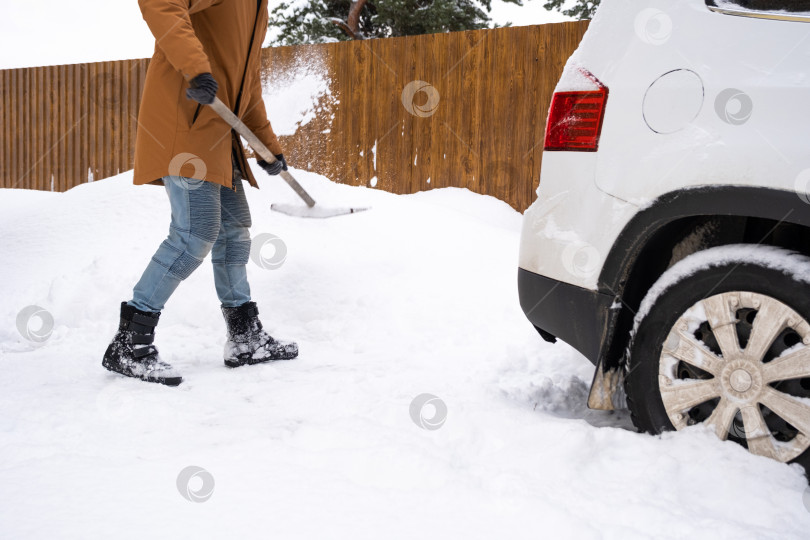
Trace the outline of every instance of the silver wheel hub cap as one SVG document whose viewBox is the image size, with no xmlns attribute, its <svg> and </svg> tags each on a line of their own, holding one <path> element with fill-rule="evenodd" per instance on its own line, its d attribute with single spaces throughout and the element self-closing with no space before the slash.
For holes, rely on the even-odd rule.
<svg viewBox="0 0 810 540">
<path fill-rule="evenodd" d="M 726 391 L 730 392 L 728 393 L 735 392 L 739 394 L 743 394 L 751 388 L 753 379 L 750 373 L 743 368 L 735 369 L 728 378 L 727 384 L 730 388 Z"/>
<path fill-rule="evenodd" d="M 762 379 L 761 370 L 758 364 L 744 360 L 729 361 L 727 366 L 723 368 L 720 378 L 723 390 L 725 395 L 735 398 L 741 402 L 753 403 L 758 398 L 762 388 Z"/>
<path fill-rule="evenodd" d="M 659 388 L 668 417 L 676 429 L 682 429 L 695 422 L 689 411 L 715 400 L 717 405 L 703 423 L 711 428 L 723 440 L 731 435 L 744 440 L 751 452 L 786 462 L 795 459 L 810 447 L 810 401 L 781 391 L 784 382 L 810 378 L 810 324 L 789 306 L 771 297 L 751 292 L 727 292 L 710 297 L 695 304 L 680 317 L 664 342 L 659 363 Z M 791 440 L 777 440 L 765 420 L 764 412 L 776 416 L 798 432 Z M 769 352 L 776 341 L 787 330 L 798 336 L 798 342 L 774 358 Z M 738 334 L 738 315 L 742 312 L 756 312 L 744 348 Z M 720 354 L 715 352 L 695 335 L 698 329 L 708 325 Z M 686 376 L 679 372 L 679 366 L 688 368 L 704 375 Z M 738 427 L 740 419 L 743 427 Z"/>
</svg>

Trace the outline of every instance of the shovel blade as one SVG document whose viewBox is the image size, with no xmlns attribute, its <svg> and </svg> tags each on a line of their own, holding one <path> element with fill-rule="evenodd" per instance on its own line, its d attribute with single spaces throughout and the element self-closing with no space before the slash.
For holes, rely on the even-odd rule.
<svg viewBox="0 0 810 540">
<path fill-rule="evenodd" d="M 271 205 L 271 210 L 287 215 L 295 217 L 310 218 L 326 218 L 355 213 L 367 210 L 370 207 L 326 207 L 318 205 L 311 207 L 305 205 L 295 204 L 285 204 L 275 203 Z"/>
</svg>

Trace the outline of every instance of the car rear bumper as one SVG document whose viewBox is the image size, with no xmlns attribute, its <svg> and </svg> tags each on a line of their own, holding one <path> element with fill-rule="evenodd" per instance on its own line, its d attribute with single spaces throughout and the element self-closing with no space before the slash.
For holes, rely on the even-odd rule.
<svg viewBox="0 0 810 540">
<path fill-rule="evenodd" d="M 518 288 L 521 307 L 529 320 L 547 340 L 553 337 L 561 339 L 576 349 L 596 365 L 607 338 L 614 296 L 583 288 L 536 274 L 519 267 L 518 276 Z"/>
</svg>

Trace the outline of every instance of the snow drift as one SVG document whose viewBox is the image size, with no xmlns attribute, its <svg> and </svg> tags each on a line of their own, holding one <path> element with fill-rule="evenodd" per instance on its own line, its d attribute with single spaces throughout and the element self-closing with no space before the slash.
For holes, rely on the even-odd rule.
<svg viewBox="0 0 810 540">
<path fill-rule="evenodd" d="M 325 221 L 297 219 L 269 212 L 269 203 L 297 201 L 285 184 L 258 171 L 262 190 L 247 190 L 254 220 L 252 235 L 272 234 L 284 241 L 287 258 L 271 268 L 248 265 L 253 294 L 269 332 L 299 341 L 301 354 L 297 361 L 228 370 L 221 364 L 224 329 L 208 262 L 183 284 L 165 309 L 156 338 L 162 355 L 184 372 L 185 384 L 175 389 L 120 378 L 101 369 L 100 358 L 117 325 L 118 308 L 168 229 L 169 206 L 162 188 L 131 186 L 131 173 L 59 193 L 0 190 L 0 322 L 0 538 L 227 538 L 624 538 L 803 538 L 810 520 L 801 498 L 806 485 L 801 470 L 751 455 L 698 429 L 657 437 L 632 433 L 626 415 L 584 409 L 592 366 L 566 345 L 545 345 L 527 323 L 518 304 L 515 281 L 520 215 L 500 201 L 459 189 L 444 189 L 407 196 L 334 184 L 312 173 L 293 171 L 318 201 L 372 205 L 372 211 Z M 42 306 L 53 318 L 53 331 L 41 343 L 23 338 L 17 327 L 17 314 L 30 305 Z M 421 429 L 410 417 L 411 402 L 423 393 L 439 397 L 448 414 L 438 429 Z M 420 412 L 428 419 L 437 411 L 435 400 Z"/>
</svg>

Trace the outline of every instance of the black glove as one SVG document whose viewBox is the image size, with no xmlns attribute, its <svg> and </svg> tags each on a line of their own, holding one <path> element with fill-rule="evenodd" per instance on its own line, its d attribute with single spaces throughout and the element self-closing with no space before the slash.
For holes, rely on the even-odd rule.
<svg viewBox="0 0 810 540">
<path fill-rule="evenodd" d="M 210 73 L 203 73 L 194 77 L 190 82 L 190 87 L 186 91 L 186 95 L 188 99 L 192 99 L 204 105 L 208 105 L 213 103 L 215 97 L 218 89 L 218 84 Z"/>
<path fill-rule="evenodd" d="M 288 169 L 286 161 L 283 154 L 275 155 L 277 161 L 270 163 L 263 160 L 258 160 L 257 164 L 270 175 L 278 175 L 282 170 L 287 171 Z"/>
</svg>

